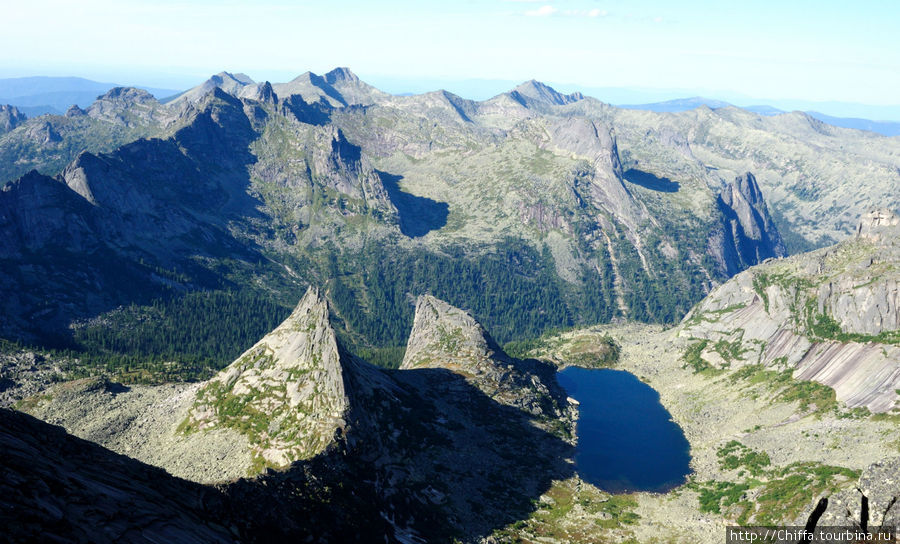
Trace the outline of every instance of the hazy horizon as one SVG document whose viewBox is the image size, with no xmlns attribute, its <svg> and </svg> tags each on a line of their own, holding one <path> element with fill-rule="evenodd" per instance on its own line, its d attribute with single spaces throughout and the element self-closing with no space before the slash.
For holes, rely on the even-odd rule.
<svg viewBox="0 0 900 544">
<path fill-rule="evenodd" d="M 59 0 L 35 0 L 8 10 L 0 45 L 0 77 L 75 75 L 95 80 L 167 88 L 187 88 L 220 71 L 238 69 L 259 80 L 287 79 L 307 70 L 320 73 L 345 65 L 373 84 L 395 81 L 523 81 L 534 78 L 564 88 L 619 88 L 673 90 L 732 101 L 731 95 L 771 101 L 843 102 L 883 106 L 897 106 L 896 89 L 900 87 L 900 45 L 895 37 L 900 5 L 880 0 L 854 5 L 833 1 L 780 3 L 773 0 L 724 7 L 708 0 L 674 4 L 658 0 L 625 3 L 619 0 L 506 0 L 450 2 L 395 0 L 372 3 L 355 0 L 328 3 L 267 0 L 255 2 L 196 0 L 185 1 L 89 0 L 73 4 Z"/>
</svg>

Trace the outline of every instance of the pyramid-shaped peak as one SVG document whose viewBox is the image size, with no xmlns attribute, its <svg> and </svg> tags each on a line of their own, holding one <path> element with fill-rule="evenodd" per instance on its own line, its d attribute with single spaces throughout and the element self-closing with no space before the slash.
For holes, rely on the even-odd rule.
<svg viewBox="0 0 900 544">
<path fill-rule="evenodd" d="M 354 359 L 340 348 L 329 318 L 328 303 L 317 288 L 311 286 L 287 319 L 199 389 L 193 406 L 183 428 L 189 430 L 201 430 L 222 427 L 233 427 L 247 436 L 256 456 L 270 466 L 285 466 L 296 460 L 310 457 L 321 452 L 333 441 L 336 431 L 345 427 L 350 404 L 345 386 L 347 366 L 357 364 Z"/>
<path fill-rule="evenodd" d="M 413 326 L 408 342 L 406 352 L 401 368 L 440 367 L 455 369 L 468 373 L 479 363 L 491 359 L 506 361 L 508 357 L 478 322 L 468 313 L 430 295 L 421 295 L 417 301 Z"/>
<path fill-rule="evenodd" d="M 470 314 L 430 295 L 422 295 L 417 300 L 414 322 L 401 369 L 439 368 L 449 370 L 464 377 L 466 381 L 497 402 L 523 410 L 535 415 L 559 414 L 559 400 L 565 397 L 553 378 L 553 370 L 546 365 L 535 361 L 521 361 L 509 357 Z"/>
<path fill-rule="evenodd" d="M 360 81 L 357 75 L 352 72 L 348 67 L 338 67 L 325 74 L 324 79 L 330 84 L 334 84 L 340 82 L 358 82 Z"/>
<path fill-rule="evenodd" d="M 310 71 L 307 71 L 300 74 L 291 80 L 291 82 L 308 82 L 314 79 L 320 77 Z"/>
<path fill-rule="evenodd" d="M 580 100 L 584 98 L 582 94 L 577 92 L 569 95 L 562 94 L 551 87 L 539 81 L 532 79 L 517 86 L 512 92 L 536 102 L 548 105 L 565 105 Z"/>
</svg>

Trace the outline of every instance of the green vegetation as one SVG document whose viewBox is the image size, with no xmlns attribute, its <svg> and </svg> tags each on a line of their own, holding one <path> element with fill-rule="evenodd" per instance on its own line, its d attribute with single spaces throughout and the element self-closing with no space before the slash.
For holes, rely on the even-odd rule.
<svg viewBox="0 0 900 544">
<path fill-rule="evenodd" d="M 702 324 L 703 322 L 714 323 L 718 322 L 722 315 L 729 314 L 745 307 L 746 305 L 742 303 L 738 304 L 735 304 L 722 309 L 704 312 L 696 312 L 685 323 L 687 327 L 691 327 Z"/>
<path fill-rule="evenodd" d="M 366 348 L 358 349 L 356 353 L 360 357 L 370 363 L 384 368 L 395 369 L 399 368 L 402 363 L 406 349 L 406 345 L 400 346 L 387 346 L 376 348 Z"/>
<path fill-rule="evenodd" d="M 605 542 L 603 535 L 609 530 L 624 529 L 637 524 L 642 517 L 633 511 L 638 507 L 638 502 L 633 495 L 610 495 L 591 486 L 576 487 L 572 479 L 555 483 L 546 493 L 546 500 L 534 501 L 535 509 L 527 519 L 517 521 L 502 529 L 494 532 L 494 537 L 503 542 L 529 542 L 545 539 L 552 539 L 570 542 Z M 572 513 L 578 516 L 579 522 L 574 527 L 569 524 L 573 522 Z M 593 523 L 584 523 L 582 516 L 589 519 L 593 517 Z M 635 542 L 629 539 L 624 542 Z"/>
<path fill-rule="evenodd" d="M 709 340 L 701 340 L 692 344 L 687 348 L 682 356 L 684 363 L 683 368 L 693 368 L 694 373 L 714 374 L 719 371 L 702 357 L 703 352 L 709 344 Z"/>
<path fill-rule="evenodd" d="M 511 356 L 519 358 L 551 358 L 563 364 L 588 368 L 614 368 L 619 359 L 621 348 L 611 336 L 587 333 L 580 334 L 576 333 L 571 338 L 563 337 L 566 331 L 551 330 L 546 332 L 537 338 L 510 342 L 504 345 L 504 351 Z"/>
<path fill-rule="evenodd" d="M 730 341 L 723 339 L 718 340 L 713 346 L 713 349 L 728 363 L 742 359 L 744 353 L 749 350 L 743 348 L 743 330 L 739 330 L 739 336 L 734 340 Z"/>
<path fill-rule="evenodd" d="M 722 507 L 728 507 L 744 500 L 746 492 L 751 487 L 747 484 L 738 484 L 722 481 L 709 481 L 702 483 L 690 482 L 687 487 L 699 493 L 698 499 L 700 506 L 700 511 L 702 512 L 722 514 Z"/>
<path fill-rule="evenodd" d="M 286 318 L 290 310 L 253 291 L 213 291 L 189 293 L 181 297 L 165 300 L 159 299 L 146 306 L 131 305 L 109 313 L 74 331 L 73 336 L 76 348 L 67 353 L 89 366 L 98 367 L 126 382 L 137 383 L 203 379 L 227 365 Z"/>
<path fill-rule="evenodd" d="M 701 512 L 710 512 L 722 514 L 740 524 L 783 525 L 797 518 L 816 496 L 826 492 L 832 493 L 858 479 L 859 471 L 811 462 L 798 462 L 779 468 L 771 468 L 768 454 L 751 449 L 736 441 L 731 441 L 717 452 L 722 468 L 735 469 L 741 467 L 748 469 L 751 477 L 736 482 L 722 481 L 689 482 L 687 488 L 698 492 L 698 500 Z"/>
<path fill-rule="evenodd" d="M 870 335 L 858 333 L 850 333 L 844 332 L 837 321 L 826 313 L 818 313 L 815 301 L 809 298 L 806 305 L 806 324 L 809 334 L 813 337 L 820 340 L 832 340 L 840 342 L 874 343 L 889 344 L 900 344 L 900 330 L 890 331 L 883 331 L 876 335 Z"/>
<path fill-rule="evenodd" d="M 764 452 L 758 452 L 744 445 L 738 441 L 732 440 L 717 451 L 720 467 L 727 470 L 734 470 L 740 468 L 746 468 L 753 475 L 758 475 L 762 473 L 764 469 L 771 464 L 768 454 Z"/>
<path fill-rule="evenodd" d="M 761 365 L 747 365 L 732 373 L 729 377 L 733 384 L 742 381 L 751 385 L 764 384 L 772 393 L 772 397 L 782 403 L 799 402 L 800 409 L 804 411 L 809 410 L 813 406 L 812 412 L 820 415 L 837 409 L 838 405 L 835 392 L 832 388 L 813 381 L 797 380 L 793 379 L 793 371 L 789 369 L 781 371 L 769 370 Z"/>
</svg>

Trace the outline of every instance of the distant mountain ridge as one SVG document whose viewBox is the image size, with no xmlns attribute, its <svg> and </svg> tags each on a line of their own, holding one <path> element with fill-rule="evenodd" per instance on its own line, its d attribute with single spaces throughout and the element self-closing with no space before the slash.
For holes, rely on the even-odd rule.
<svg viewBox="0 0 900 544">
<path fill-rule="evenodd" d="M 676 99 L 659 102 L 640 104 L 624 104 L 618 106 L 623 108 L 661 112 L 669 112 L 673 113 L 691 110 L 703 106 L 713 109 L 728 107 L 739 107 L 744 110 L 767 116 L 780 115 L 788 112 L 768 105 L 734 106 L 730 103 L 720 100 L 702 97 L 692 97 L 683 99 Z M 900 121 L 880 121 L 851 117 L 837 117 L 811 110 L 803 112 L 814 118 L 834 126 L 874 132 L 887 136 L 900 136 Z"/>
<path fill-rule="evenodd" d="M 0 79 L 0 104 L 9 104 L 17 107 L 29 117 L 49 113 L 58 115 L 64 113 L 70 106 L 75 105 L 84 108 L 88 107 L 100 96 L 112 88 L 122 86 L 116 84 L 99 82 L 77 77 L 60 77 L 35 76 L 29 77 Z M 157 98 L 161 99 L 179 93 L 177 90 L 147 87 L 141 87 Z"/>
<path fill-rule="evenodd" d="M 431 292 L 457 306 L 467 307 L 497 332 L 500 342 L 540 334 L 545 328 L 626 319 L 674 323 L 713 287 L 758 261 L 844 237 L 871 201 L 895 202 L 896 157 L 891 139 L 830 126 L 800 112 L 765 118 L 734 107 L 661 113 L 620 109 L 576 93 L 566 95 L 533 80 L 479 103 L 444 91 L 395 97 L 366 84 L 345 67 L 320 75 L 305 73 L 284 84 L 258 83 L 241 74 L 222 72 L 164 104 L 142 90 L 115 87 L 87 108 L 72 108 L 64 115 L 24 119 L 7 108 L 10 130 L 0 136 L 0 172 L 11 181 L 0 193 L 2 251 L 15 273 L 0 279 L 5 294 L 2 331 L 29 340 L 56 333 L 71 342 L 78 323 L 101 318 L 120 306 L 184 300 L 193 292 L 235 292 L 272 301 L 296 300 L 299 283 L 318 285 L 337 309 L 336 327 L 349 345 L 385 349 L 399 348 L 414 314 L 410 293 Z M 487 285 L 497 294 L 488 300 L 479 294 Z"/>
</svg>

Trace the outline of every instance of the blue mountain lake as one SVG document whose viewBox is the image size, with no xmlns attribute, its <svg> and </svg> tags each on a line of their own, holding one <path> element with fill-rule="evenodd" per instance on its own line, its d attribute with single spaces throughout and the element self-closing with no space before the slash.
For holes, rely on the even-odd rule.
<svg viewBox="0 0 900 544">
<path fill-rule="evenodd" d="M 660 402 L 658 393 L 631 373 L 616 370 L 569 367 L 558 373 L 558 379 L 569 395 L 580 403 L 577 427 L 576 470 L 582 479 L 608 492 L 617 493 L 639 491 L 664 492 L 683 483 L 690 472 L 689 444 L 680 428 Z"/>
</svg>

